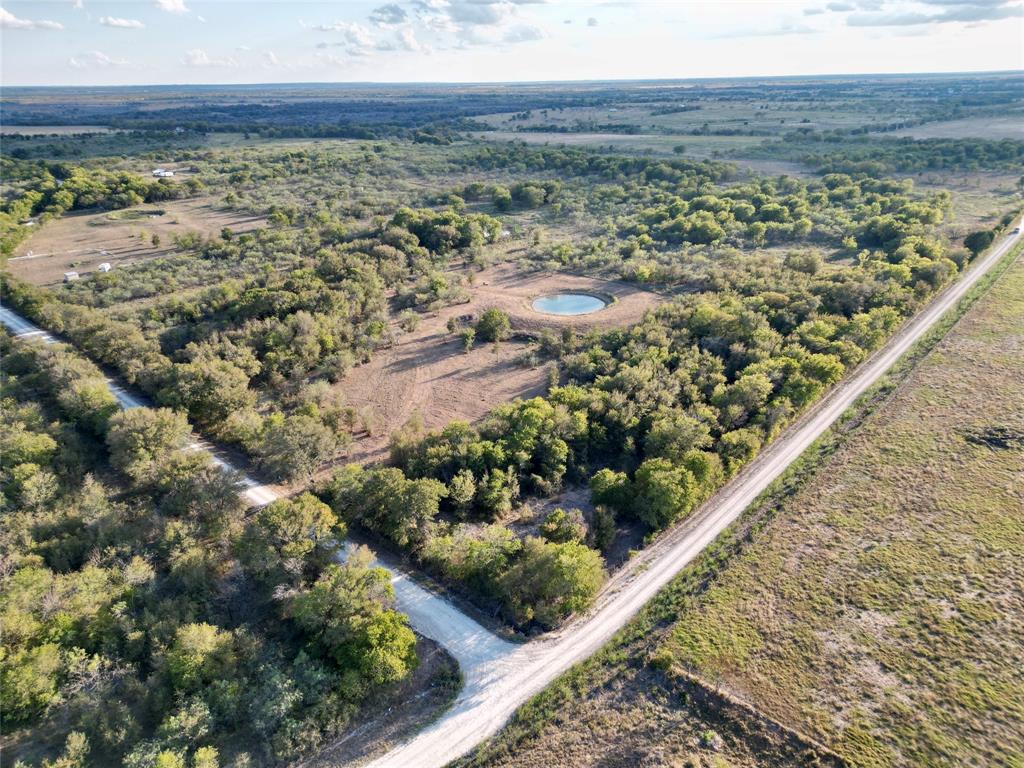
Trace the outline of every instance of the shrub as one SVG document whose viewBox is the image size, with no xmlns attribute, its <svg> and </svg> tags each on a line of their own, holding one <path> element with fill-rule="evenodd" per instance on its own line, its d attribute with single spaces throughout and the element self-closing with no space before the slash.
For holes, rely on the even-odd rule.
<svg viewBox="0 0 1024 768">
<path fill-rule="evenodd" d="M 510 334 L 511 324 L 508 315 L 499 309 L 491 308 L 484 312 L 476 324 L 476 335 L 484 342 L 498 342 L 506 338 Z"/>
</svg>

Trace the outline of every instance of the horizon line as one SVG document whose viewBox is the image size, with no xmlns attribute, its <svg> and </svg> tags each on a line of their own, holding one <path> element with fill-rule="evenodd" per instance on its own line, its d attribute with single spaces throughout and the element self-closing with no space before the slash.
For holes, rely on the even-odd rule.
<svg viewBox="0 0 1024 768">
<path fill-rule="evenodd" d="M 274 87 L 297 86 L 448 86 L 531 86 L 554 85 L 587 85 L 611 83 L 680 83 L 738 81 L 795 80 L 825 80 L 829 79 L 919 77 L 1024 75 L 1024 68 L 1003 70 L 969 70 L 890 72 L 864 72 L 772 75 L 734 75 L 687 77 L 611 78 L 572 79 L 568 80 L 501 80 L 463 81 L 453 80 L 421 81 L 329 80 L 266 82 L 173 83 L 73 84 L 63 83 L 39 85 L 17 85 L 0 82 L 0 93 L 5 89 L 92 89 L 202 87 Z"/>
</svg>

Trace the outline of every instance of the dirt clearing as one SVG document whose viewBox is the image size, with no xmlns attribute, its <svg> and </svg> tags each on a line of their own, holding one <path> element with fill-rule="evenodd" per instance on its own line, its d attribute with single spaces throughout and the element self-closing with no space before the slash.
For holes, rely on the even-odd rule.
<svg viewBox="0 0 1024 768">
<path fill-rule="evenodd" d="M 218 234 L 225 226 L 239 233 L 264 225 L 263 218 L 219 209 L 209 197 L 166 202 L 113 211 L 88 211 L 69 214 L 43 225 L 16 249 L 8 265 L 9 271 L 18 278 L 39 286 L 61 282 L 64 272 L 75 270 L 82 276 L 95 270 L 100 263 L 107 262 L 115 268 L 143 260 L 166 255 L 174 251 L 174 236 L 194 232 L 207 236 Z M 159 239 L 154 245 L 153 235 Z"/>
<path fill-rule="evenodd" d="M 514 333 L 536 334 L 545 329 L 609 327 L 633 325 L 662 298 L 627 283 L 549 272 L 526 273 L 504 264 L 475 274 L 470 301 L 422 317 L 417 329 L 407 334 L 395 329 L 398 339 L 392 347 L 378 351 L 369 363 L 353 369 L 339 385 L 349 405 L 372 414 L 373 434 L 357 439 L 347 460 L 366 462 L 385 458 L 389 435 L 418 413 L 428 429 L 440 428 L 454 420 L 476 422 L 501 403 L 544 394 L 546 381 L 546 365 L 519 361 L 532 349 L 529 343 L 511 338 L 497 345 L 478 342 L 467 354 L 460 339 L 446 330 L 449 318 L 477 317 L 488 308 L 498 308 L 509 314 Z M 613 300 L 609 307 L 591 314 L 572 317 L 541 314 L 531 309 L 531 301 L 538 296 L 563 291 L 586 291 Z"/>
</svg>

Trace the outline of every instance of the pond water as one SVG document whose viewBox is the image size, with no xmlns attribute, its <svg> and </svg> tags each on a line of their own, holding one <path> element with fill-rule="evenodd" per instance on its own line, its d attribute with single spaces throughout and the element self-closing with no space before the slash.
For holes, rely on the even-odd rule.
<svg viewBox="0 0 1024 768">
<path fill-rule="evenodd" d="M 608 302 L 594 295 L 575 293 L 562 293 L 539 297 L 534 300 L 532 306 L 534 310 L 544 313 L 569 316 L 574 315 L 580 315 L 594 312 L 604 308 Z"/>
</svg>

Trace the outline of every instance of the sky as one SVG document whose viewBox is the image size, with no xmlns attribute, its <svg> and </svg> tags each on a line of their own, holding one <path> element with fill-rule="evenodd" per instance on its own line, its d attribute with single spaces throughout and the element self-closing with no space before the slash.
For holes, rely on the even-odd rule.
<svg viewBox="0 0 1024 768">
<path fill-rule="evenodd" d="M 788 2 L 603 0 L 399 0 L 395 2 L 243 0 L 138 0 L 115 2 L 95 0 L 0 0 L 0 82 L 4 85 L 86 85 L 311 82 L 499 82 L 1013 70 L 1024 69 L 1024 0 L 793 0 Z"/>
</svg>

